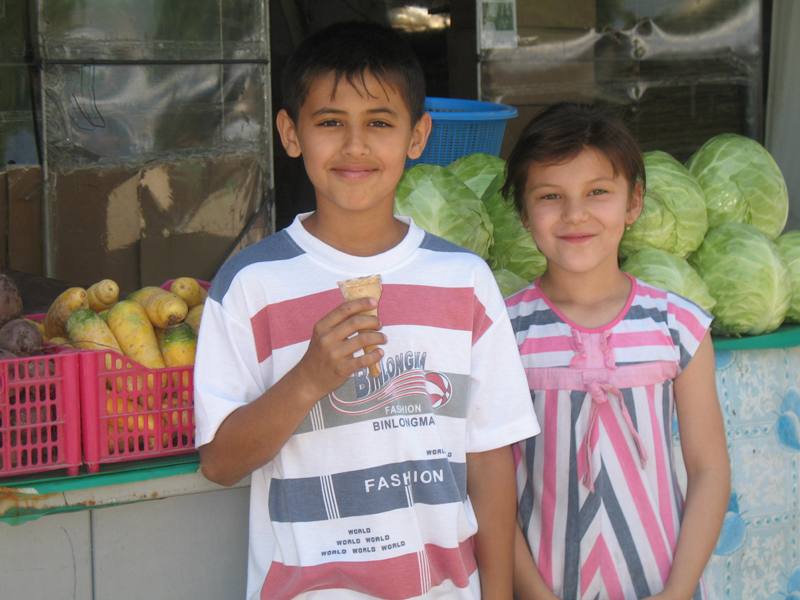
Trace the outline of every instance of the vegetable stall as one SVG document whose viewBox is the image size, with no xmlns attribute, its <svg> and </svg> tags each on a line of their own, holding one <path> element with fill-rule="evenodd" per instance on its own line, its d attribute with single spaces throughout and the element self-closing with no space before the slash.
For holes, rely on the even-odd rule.
<svg viewBox="0 0 800 600">
<path fill-rule="evenodd" d="M 494 127 L 512 118 L 517 129 L 543 105 L 557 100 L 602 98 L 627 109 L 643 139 L 648 136 L 646 211 L 626 235 L 621 261 L 634 275 L 690 297 L 714 314 L 717 379 L 733 467 L 733 489 L 723 531 L 705 577 L 710 599 L 738 600 L 792 598 L 800 591 L 800 312 L 796 287 L 800 233 L 785 230 L 785 194 L 770 157 L 750 142 L 771 130 L 784 159 L 797 157 L 797 6 L 790 0 L 718 0 L 662 3 L 570 0 L 564 3 L 493 0 L 486 2 L 419 2 L 451 9 L 453 21 L 447 32 L 452 54 L 445 63 L 440 45 L 425 66 L 438 69 L 436 93 L 493 100 L 513 107 L 430 98 L 436 132 L 423 160 L 410 164 L 397 196 L 398 212 L 413 215 L 420 225 L 485 257 L 504 293 L 511 293 L 541 273 L 546 264 L 500 189 L 503 153 L 515 131 Z M 9 268 L 33 272 L 43 262 L 47 276 L 72 283 L 47 296 L 53 301 L 65 289 L 115 279 L 124 301 L 145 282 L 159 286 L 187 272 L 205 280 L 232 250 L 269 232 L 282 208 L 270 189 L 300 172 L 272 149 L 270 72 L 279 73 L 281 46 L 297 29 L 276 19 L 291 1 L 126 2 L 122 8 L 102 0 L 27 3 L 11 0 L 2 13 L 4 70 L 0 131 L 6 169 L 0 173 L 0 204 L 9 220 L 4 239 Z M 17 341 L 0 375 L 0 584 L 3 598 L 240 598 L 244 596 L 249 480 L 223 489 L 200 476 L 191 430 L 191 366 L 166 363 L 125 355 L 125 340 L 147 337 L 153 358 L 151 334 L 113 335 L 120 352 L 95 337 L 104 309 L 79 306 L 71 328 L 65 316 L 60 337 L 43 330 L 50 303 L 17 307 L 13 293 L 0 298 L 0 311 L 9 309 L 28 340 Z M 492 128 L 492 144 L 439 158 L 429 153 L 445 148 L 444 130 L 475 126 L 458 111 L 485 110 L 477 126 Z M 768 102 L 790 106 L 769 129 L 769 110 L 761 104 L 766 45 L 759 35 L 773 10 Z M 162 344 L 171 325 L 125 304 Z M 340 18 L 356 3 L 306 3 L 314 14 Z M 181 327 L 180 346 L 185 352 L 193 336 Z M 797 172 L 784 169 L 783 177 L 797 182 Z"/>
</svg>

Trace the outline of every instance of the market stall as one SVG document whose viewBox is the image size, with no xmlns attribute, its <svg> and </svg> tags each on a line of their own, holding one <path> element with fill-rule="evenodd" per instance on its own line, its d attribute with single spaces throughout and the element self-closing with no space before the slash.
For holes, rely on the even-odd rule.
<svg viewBox="0 0 800 600">
<path fill-rule="evenodd" d="M 247 16 L 256 33 L 209 24 L 205 44 L 153 43 L 156 26 L 182 36 L 184 12 L 136 22 L 137 32 L 100 40 L 70 35 L 85 25 L 75 15 L 53 15 L 47 3 L 39 3 L 45 59 L 35 64 L 44 76 L 44 107 L 51 118 L 40 142 L 51 161 L 45 186 L 40 164 L 0 172 L 0 198 L 16 216 L 7 237 L 8 266 L 33 271 L 44 260 L 50 274 L 86 284 L 114 274 L 129 291 L 191 269 L 199 277 L 210 277 L 256 214 L 263 220 L 260 234 L 268 233 L 273 217 L 265 189 L 270 185 L 269 94 L 266 2 L 252 2 Z M 59 351 L 25 363 L 24 372 L 44 377 L 49 401 L 70 395 L 79 412 L 58 403 L 58 453 L 41 454 L 42 440 L 10 436 L 10 399 L 0 400 L 0 447 L 24 446 L 38 453 L 6 455 L 0 467 L 0 577 L 4 598 L 242 598 L 247 555 L 248 479 L 224 489 L 203 479 L 193 447 L 191 416 L 191 368 L 120 363 L 96 348 Z M 671 152 L 673 161 L 652 155 L 651 170 L 676 171 L 705 142 L 724 130 L 762 138 L 760 4 L 754 0 L 706 3 L 698 15 L 688 8 L 643 17 L 641 3 L 625 2 L 603 11 L 604 3 L 567 2 L 568 6 L 498 0 L 476 4 L 489 9 L 477 26 L 481 101 L 429 98 L 440 127 L 421 165 L 441 167 L 411 174 L 397 197 L 400 210 L 412 215 L 416 203 L 439 202 L 447 232 L 419 217 L 420 225 L 485 256 L 506 293 L 540 273 L 545 262 L 497 192 L 495 176 L 475 187 L 476 175 L 492 171 L 528 117 L 553 100 L 604 98 L 622 107 L 646 149 Z M 709 598 L 723 600 L 789 599 L 800 592 L 800 324 L 769 324 L 714 333 L 718 391 L 726 424 L 733 488 L 723 530 L 704 578 Z M 0 128 L 8 158 L 42 164 L 34 119 L 26 111 L 21 133 Z M 432 159 L 435 152 L 459 142 L 475 123 L 493 130 L 493 143 L 450 168 L 465 152 Z M 183 93 L 166 105 L 145 86 L 123 85 L 126 81 L 178 82 Z M 96 30 L 116 31 L 120 12 L 93 1 Z M 771 130 L 783 133 L 782 160 L 796 156 L 794 136 L 772 118 Z M 53 298 L 73 285 L 57 281 L 48 300 L 29 304 L 27 312 L 46 313 Z M 17 39 L 16 70 L 25 73 L 23 30 L 7 20 Z M 655 233 L 634 230 L 629 239 L 630 260 Z M 445 191 L 437 198 L 414 196 L 420 177 Z M 0 391 L 7 391 L 14 369 L 0 373 Z M 653 263 L 641 259 L 638 266 L 644 279 Z M 680 271 L 675 260 L 663 257 L 667 270 Z M 769 303 L 760 299 L 755 312 L 767 314 Z M 206 79 L 219 93 L 207 100 Z M 712 254 L 702 265 L 710 270 L 718 260 Z M 178 129 L 196 135 L 187 139 L 174 135 Z M 33 245 L 44 257 L 20 250 Z M 10 141 L 13 134 L 29 140 L 26 144 Z M 43 209 L 48 230 L 39 232 Z M 465 214 L 470 225 L 453 226 Z M 697 223 L 683 218 L 685 232 Z M 445 121 L 454 137 L 445 137 Z"/>
</svg>

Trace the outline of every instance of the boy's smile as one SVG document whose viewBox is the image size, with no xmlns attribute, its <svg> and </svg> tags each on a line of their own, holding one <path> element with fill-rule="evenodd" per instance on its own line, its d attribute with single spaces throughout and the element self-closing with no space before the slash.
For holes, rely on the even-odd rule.
<svg viewBox="0 0 800 600">
<path fill-rule="evenodd" d="M 430 126 L 430 118 L 426 113 L 416 125 L 411 122 L 411 115 L 403 97 L 388 79 L 378 79 L 367 71 L 362 78 L 335 80 L 334 72 L 320 75 L 310 85 L 308 94 L 300 109 L 296 124 L 284 110 L 278 114 L 277 123 L 282 142 L 289 156 L 302 156 L 309 177 L 315 189 L 318 218 L 324 214 L 327 223 L 345 225 L 350 229 L 367 218 L 384 220 L 393 214 L 395 190 L 408 158 L 418 158 L 424 148 Z"/>
</svg>

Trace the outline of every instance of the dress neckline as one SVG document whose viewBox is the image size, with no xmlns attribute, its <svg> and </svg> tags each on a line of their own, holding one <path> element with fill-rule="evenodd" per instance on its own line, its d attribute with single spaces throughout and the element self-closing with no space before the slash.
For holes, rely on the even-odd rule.
<svg viewBox="0 0 800 600">
<path fill-rule="evenodd" d="M 542 299 L 553 312 L 566 324 L 574 329 L 584 333 L 600 333 L 613 328 L 623 319 L 631 307 L 637 291 L 637 279 L 628 273 L 622 272 L 631 284 L 629 293 L 624 305 L 613 319 L 607 323 L 597 327 L 585 327 L 575 322 L 564 314 L 552 301 L 543 290 L 540 285 L 540 277 L 535 280 L 535 284 Z"/>
</svg>

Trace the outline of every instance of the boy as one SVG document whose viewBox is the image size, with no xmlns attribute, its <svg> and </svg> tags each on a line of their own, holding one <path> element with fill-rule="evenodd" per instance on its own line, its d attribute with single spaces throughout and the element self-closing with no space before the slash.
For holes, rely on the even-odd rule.
<svg viewBox="0 0 800 600">
<path fill-rule="evenodd" d="M 407 598 L 511 598 L 515 501 L 513 466 L 508 444 L 539 432 L 505 307 L 487 266 L 479 258 L 393 215 L 394 192 L 407 159 L 420 157 L 432 124 L 424 108 L 424 78 L 413 53 L 392 30 L 377 25 L 349 23 L 332 26 L 301 43 L 283 72 L 286 105 L 275 121 L 288 155 L 302 158 L 316 194 L 316 211 L 299 217 L 286 229 L 244 250 L 225 264 L 215 278 L 204 312 L 195 373 L 197 438 L 204 475 L 228 486 L 252 472 L 248 585 L 248 599 Z M 382 275 L 382 298 L 343 301 L 337 282 L 374 274 Z M 377 365 L 380 373 L 372 377 L 367 368 Z M 378 307 L 378 318 L 366 313 Z"/>
</svg>

